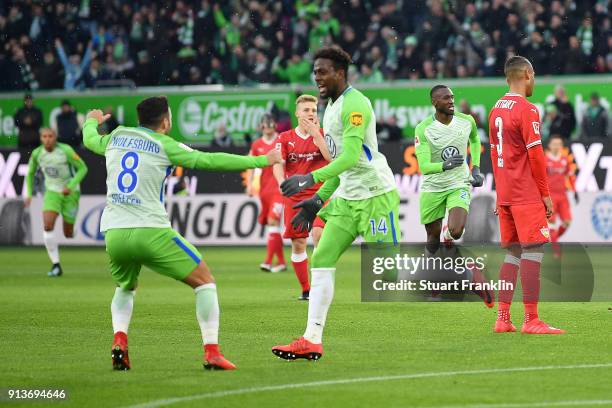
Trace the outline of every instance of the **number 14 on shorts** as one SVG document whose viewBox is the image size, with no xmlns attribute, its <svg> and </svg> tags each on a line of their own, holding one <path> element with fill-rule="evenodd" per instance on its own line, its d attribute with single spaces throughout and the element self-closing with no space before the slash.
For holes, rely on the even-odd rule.
<svg viewBox="0 0 612 408">
<path fill-rule="evenodd" d="M 382 235 L 387 235 L 388 230 L 387 225 L 387 221 L 385 217 L 381 217 L 378 221 L 375 219 L 370 219 L 369 221 L 371 229 L 371 233 L 373 237 L 374 237 L 378 235 L 378 233 L 382 233 Z"/>
</svg>

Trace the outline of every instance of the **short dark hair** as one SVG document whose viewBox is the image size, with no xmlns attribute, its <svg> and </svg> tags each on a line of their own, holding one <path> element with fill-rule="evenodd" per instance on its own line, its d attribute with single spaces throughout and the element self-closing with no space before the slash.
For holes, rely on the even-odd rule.
<svg viewBox="0 0 612 408">
<path fill-rule="evenodd" d="M 552 133 L 549 138 L 549 142 L 553 140 L 554 139 L 562 139 L 560 140 L 564 141 L 564 139 L 561 134 L 557 133 Z"/>
<path fill-rule="evenodd" d="M 346 76 L 348 72 L 349 65 L 353 62 L 349 54 L 341 48 L 337 46 L 327 46 L 319 49 L 314 55 L 314 60 L 321 58 L 324 59 L 328 59 L 332 61 L 335 70 L 339 69 L 344 71 Z"/>
<path fill-rule="evenodd" d="M 70 106 L 71 105 L 69 100 L 65 99 L 63 101 L 62 99 L 61 106 L 68 105 Z"/>
<path fill-rule="evenodd" d="M 448 86 L 442 84 L 438 84 L 431 88 L 430 93 L 430 98 L 433 98 L 433 94 L 438 90 L 441 89 L 448 88 Z"/>
<path fill-rule="evenodd" d="M 531 65 L 530 61 L 526 57 L 516 55 L 508 58 L 505 63 L 504 68 L 504 73 L 507 78 L 516 73 L 516 71 L 521 70 Z"/>
<path fill-rule="evenodd" d="M 137 106 L 138 120 L 140 125 L 148 128 L 155 129 L 159 127 L 163 119 L 168 113 L 169 106 L 167 98 L 164 96 L 155 96 L 147 98 L 140 102 Z"/>
</svg>

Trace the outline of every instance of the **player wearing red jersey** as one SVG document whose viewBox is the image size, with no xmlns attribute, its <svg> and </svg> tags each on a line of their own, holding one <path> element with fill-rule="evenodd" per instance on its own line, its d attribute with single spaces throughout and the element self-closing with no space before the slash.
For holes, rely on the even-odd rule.
<svg viewBox="0 0 612 408">
<path fill-rule="evenodd" d="M 286 270 L 286 265 L 283 253 L 283 243 L 280 231 L 280 222 L 283 204 L 279 186 L 275 178 L 271 167 L 261 170 L 260 179 L 259 196 L 261 204 L 261 212 L 259 218 L 259 223 L 267 226 L 267 254 L 265 260 L 260 266 L 261 270 L 267 272 L 280 272 Z M 262 137 L 253 142 L 249 155 L 258 156 L 267 154 L 270 150 L 275 149 L 278 138 L 276 131 L 276 125 L 275 121 L 271 115 L 266 114 L 262 118 L 260 122 Z M 254 195 L 253 180 L 255 171 L 250 171 L 247 175 L 247 187 L 246 191 L 250 196 Z M 277 259 L 277 266 L 272 266 L 274 255 Z"/>
<path fill-rule="evenodd" d="M 324 139 L 317 117 L 317 98 L 310 95 L 302 95 L 296 99 L 296 110 L 295 114 L 298 121 L 297 127 L 280 134 L 277 141 L 277 146 L 280 150 L 285 164 L 278 164 L 273 167 L 274 175 L 279 185 L 284 181 L 285 177 L 290 177 L 296 174 L 307 174 L 324 166 L 332 159 Z M 317 183 L 311 187 L 291 197 L 283 197 L 284 207 L 284 221 L 285 227 L 284 238 L 290 238 L 292 242 L 292 251 L 291 260 L 295 272 L 302 289 L 300 300 L 308 300 L 310 288 L 308 273 L 308 260 L 306 252 L 308 229 L 296 228 L 292 225 L 292 220 L 299 211 L 297 204 L 309 198 L 318 191 L 322 183 Z M 321 235 L 324 223 L 318 216 L 313 223 L 312 234 L 315 247 Z"/>
<path fill-rule="evenodd" d="M 510 283 L 514 289 L 519 269 L 522 283 L 525 319 L 520 333 L 533 334 L 560 334 L 565 332 L 549 326 L 538 318 L 537 308 L 540 288 L 540 272 L 543 255 L 542 245 L 550 240 L 547 221 L 553 214 L 553 204 L 550 195 L 546 173 L 546 161 L 540 137 L 540 118 L 537 108 L 525 99 L 532 95 L 535 82 L 535 73 L 530 62 L 525 57 L 515 56 L 507 59 L 504 70 L 510 91 L 496 102 L 489 116 L 489 127 L 492 163 L 497 195 L 496 213 L 499 217 L 502 246 L 508 250 L 500 272 L 500 279 Z M 494 332 L 512 332 L 517 331 L 510 319 L 510 307 L 514 290 L 499 291 L 498 317 L 494 328 Z"/>
<path fill-rule="evenodd" d="M 579 198 L 575 190 L 575 166 L 564 146 L 563 140 L 561 136 L 557 134 L 553 134 L 548 143 L 548 149 L 546 157 L 547 161 L 547 171 L 552 201 L 553 201 L 554 211 L 553 215 L 549 221 L 551 227 L 556 223 L 557 214 L 559 216 L 561 225 L 557 228 L 551 229 L 551 240 L 554 245 L 565 232 L 571 223 L 572 219 L 571 209 L 567 194 L 568 190 L 573 191 L 577 203 Z M 556 255 L 560 255 L 560 251 L 558 246 L 553 246 Z"/>
</svg>

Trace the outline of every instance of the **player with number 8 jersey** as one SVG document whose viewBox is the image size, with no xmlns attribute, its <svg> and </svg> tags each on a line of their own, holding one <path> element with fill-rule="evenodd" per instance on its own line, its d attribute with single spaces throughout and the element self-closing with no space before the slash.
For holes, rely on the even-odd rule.
<svg viewBox="0 0 612 408">
<path fill-rule="evenodd" d="M 209 369 L 236 369 L 221 353 L 218 346 L 219 312 L 216 284 L 208 267 L 195 247 L 172 229 L 164 205 L 164 183 L 174 166 L 216 171 L 240 171 L 248 168 L 265 167 L 281 161 L 280 153 L 275 150 L 265 156 L 251 157 L 220 153 L 205 153 L 194 150 L 168 136 L 172 123 L 172 115 L 166 97 L 153 97 L 143 100 L 137 107 L 140 127 L 119 127 L 110 134 L 102 136 L 97 133 L 97 126 L 107 120 L 109 115 L 104 116 L 99 109 L 89 112 L 83 130 L 83 140 L 86 147 L 95 153 L 106 156 L 107 184 L 107 202 L 101 221 L 101 231 L 105 233 L 106 249 L 110 259 L 111 275 L 117 286 L 111 306 L 113 329 L 115 333 L 112 350 L 113 369 L 130 370 L 127 345 L 127 333 L 132 313 L 135 292 L 142 264 L 156 272 L 184 282 L 194 289 L 196 298 L 196 315 L 201 330 L 204 347 L 204 368 Z"/>
</svg>

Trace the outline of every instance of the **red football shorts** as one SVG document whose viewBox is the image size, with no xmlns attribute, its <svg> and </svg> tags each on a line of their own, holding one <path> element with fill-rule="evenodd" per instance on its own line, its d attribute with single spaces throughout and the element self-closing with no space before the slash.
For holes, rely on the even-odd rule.
<svg viewBox="0 0 612 408">
<path fill-rule="evenodd" d="M 566 194 L 561 195 L 555 195 L 551 196 L 553 202 L 554 210 L 553 216 L 551 217 L 550 222 L 552 223 L 556 222 L 557 214 L 562 222 L 569 222 L 572 220 L 571 207 L 568 199 Z"/>
<path fill-rule="evenodd" d="M 499 215 L 501 239 L 502 247 L 506 248 L 514 244 L 519 244 L 523 247 L 543 244 L 549 242 L 550 236 L 544 203 L 537 203 L 533 204 L 527 204 L 507 206 L 498 206 Z"/>
<path fill-rule="evenodd" d="M 272 194 L 268 193 L 263 195 L 260 194 L 261 210 L 260 214 L 258 218 L 258 222 L 263 225 L 267 225 L 269 219 L 273 219 L 277 221 L 280 221 L 283 208 L 282 197 L 279 193 Z"/>
<path fill-rule="evenodd" d="M 291 222 L 293 218 L 301 209 L 295 209 L 292 207 L 301 201 L 294 201 L 296 200 L 285 199 L 284 204 L 284 223 L 285 227 L 284 231 L 283 238 L 293 239 L 298 238 L 307 238 L 309 235 L 309 231 L 300 232 L 296 230 L 293 226 Z M 325 226 L 325 222 L 321 218 L 317 216 L 313 223 L 313 228 L 317 227 L 322 228 Z"/>
</svg>

